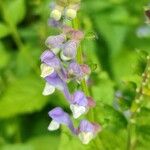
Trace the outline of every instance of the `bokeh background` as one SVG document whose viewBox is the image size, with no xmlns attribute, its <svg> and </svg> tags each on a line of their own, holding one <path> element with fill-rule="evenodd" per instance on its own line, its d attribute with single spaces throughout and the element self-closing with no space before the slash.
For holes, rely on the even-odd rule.
<svg viewBox="0 0 150 150">
<path fill-rule="evenodd" d="M 49 110 L 59 105 L 69 112 L 68 105 L 62 95 L 58 92 L 51 96 L 45 97 L 41 94 L 45 83 L 40 77 L 40 62 L 39 58 L 41 53 L 46 49 L 44 43 L 47 36 L 58 33 L 57 30 L 48 26 L 48 20 L 50 12 L 49 6 L 50 0 L 0 0 L 0 150 L 78 150 L 89 150 L 93 149 L 98 150 L 125 150 L 127 146 L 128 140 L 127 121 L 124 114 L 130 107 L 135 95 L 135 90 L 140 82 L 141 76 L 146 64 L 146 56 L 150 50 L 150 26 L 145 23 L 146 19 L 144 13 L 144 8 L 149 5 L 147 0 L 82 0 L 81 9 L 79 15 L 81 28 L 85 33 L 86 37 L 83 43 L 83 48 L 86 61 L 91 67 L 93 71 L 91 78 L 90 89 L 93 96 L 97 103 L 95 114 L 97 122 L 101 123 L 104 129 L 98 136 L 99 141 L 98 148 L 94 148 L 93 142 L 87 146 L 83 146 L 77 138 L 70 135 L 69 131 L 64 127 L 60 130 L 56 132 L 48 132 L 47 127 L 50 121 L 50 119 L 47 114 Z M 135 143 L 132 150 L 149 150 L 150 146 L 150 103 L 147 102 L 142 108 L 140 113 L 136 121 L 132 139 Z M 146 96 L 150 96 L 150 89 Z"/>
</svg>

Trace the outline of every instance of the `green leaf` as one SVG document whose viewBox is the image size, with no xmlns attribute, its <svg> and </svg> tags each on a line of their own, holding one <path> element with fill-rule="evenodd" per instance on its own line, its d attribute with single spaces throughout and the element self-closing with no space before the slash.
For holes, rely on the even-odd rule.
<svg viewBox="0 0 150 150">
<path fill-rule="evenodd" d="M 142 136 L 144 138 L 142 139 L 149 140 L 150 140 L 150 125 L 140 125 L 142 126 L 137 126 L 136 133 L 137 131 L 137 134 Z"/>
<path fill-rule="evenodd" d="M 16 144 L 12 145 L 12 144 L 9 145 L 10 144 L 3 146 L 1 150 L 34 150 L 32 146 L 33 145 L 23 144 Z"/>
<path fill-rule="evenodd" d="M 16 63 L 16 74 L 19 76 L 24 76 L 28 75 L 31 71 L 32 67 L 34 66 L 33 63 L 35 63 L 37 58 L 33 61 L 31 54 L 28 49 L 30 48 L 26 46 L 27 47 L 23 47 L 17 54 Z"/>
<path fill-rule="evenodd" d="M 27 77 L 19 79 L 16 79 L 13 83 L 9 85 L 5 93 L 2 97 L 0 101 L 0 118 L 3 118 L 12 117 L 16 115 L 27 113 L 32 113 L 32 112 L 41 110 L 47 103 L 47 99 L 42 95 L 42 91 L 43 85 L 41 81 L 42 81 L 41 79 L 34 76 L 27 76 Z"/>
<path fill-rule="evenodd" d="M 112 132 L 109 130 L 104 130 L 100 133 L 99 137 L 101 140 L 102 145 L 103 143 L 103 150 L 124 150 L 126 149 L 127 137 L 127 132 L 125 130 L 121 130 L 116 132 Z"/>
<path fill-rule="evenodd" d="M 4 3 L 5 5 L 4 6 L 8 9 L 4 9 L 4 17 L 7 22 L 12 25 L 16 25 L 21 22 L 24 18 L 26 13 L 25 2 L 25 0 L 14 0 L 12 1 L 8 1 L 5 3 Z"/>
<path fill-rule="evenodd" d="M 43 135 L 45 136 L 34 137 L 36 138 L 31 138 L 27 143 L 32 145 L 34 148 L 34 150 L 50 150 L 50 149 L 54 150 L 58 150 L 59 143 L 60 141 L 60 137 L 56 135 Z"/>
<path fill-rule="evenodd" d="M 139 58 L 137 52 L 135 51 L 130 50 L 126 49 L 124 49 L 113 58 L 112 63 L 114 73 L 117 80 L 131 78 L 133 80 L 138 80 L 137 79 L 137 77 L 135 75 L 136 68 L 138 61 Z M 134 79 L 134 75 L 136 78 Z M 123 65 L 124 64 L 126 65 Z"/>
<path fill-rule="evenodd" d="M 146 125 L 150 125 L 150 109 L 148 109 L 144 107 L 142 107 L 140 113 L 137 114 L 136 123 L 137 121 L 138 125 L 142 126 Z"/>
<path fill-rule="evenodd" d="M 104 38 L 104 39 L 106 42 L 110 51 L 111 55 L 114 56 L 120 51 L 123 45 L 124 41 L 127 31 L 128 28 L 125 26 L 118 24 L 113 24 L 110 20 L 112 19 L 106 14 L 101 14 L 103 15 L 96 16 L 95 19 L 97 29 L 100 34 L 102 34 L 102 37 L 99 38 Z M 99 17 L 100 19 L 100 20 L 98 19 Z"/>
<path fill-rule="evenodd" d="M 3 146 L 2 146 L 1 150 L 50 150 L 48 149 L 56 150 L 58 149 L 60 138 L 59 140 L 59 136 L 51 136 L 45 135 L 43 136 L 36 137 L 29 139 L 26 143 L 14 144 L 7 144 Z"/>
<path fill-rule="evenodd" d="M 109 78 L 107 73 L 105 72 L 100 72 L 95 76 L 97 77 L 93 76 L 93 82 L 94 82 L 93 84 L 92 91 L 94 99 L 98 102 L 98 101 L 102 101 L 103 103 L 112 105 L 114 93 L 114 85 L 113 81 Z"/>
<path fill-rule="evenodd" d="M 100 0 L 95 0 L 94 3 L 90 0 L 85 0 L 84 3 L 85 1 L 85 5 L 83 5 L 83 10 L 87 12 L 85 13 L 90 13 L 92 15 L 98 13 L 100 11 L 108 8 L 111 7 L 111 4 L 108 0 L 107 2 L 104 0 L 98 1 Z"/>
<path fill-rule="evenodd" d="M 98 102 L 100 103 L 97 103 L 97 105 L 95 109 L 95 114 L 99 114 L 100 115 L 95 115 L 95 117 L 96 121 L 97 121 L 101 124 L 102 124 L 105 129 L 107 130 L 107 129 L 115 132 L 120 130 L 121 129 L 126 127 L 127 125 L 127 121 L 125 117 L 121 113 L 117 111 L 111 106 L 104 104 L 102 102 Z"/>
<path fill-rule="evenodd" d="M 10 33 L 9 29 L 4 23 L 0 22 L 0 38 L 4 38 L 5 37 Z"/>
</svg>

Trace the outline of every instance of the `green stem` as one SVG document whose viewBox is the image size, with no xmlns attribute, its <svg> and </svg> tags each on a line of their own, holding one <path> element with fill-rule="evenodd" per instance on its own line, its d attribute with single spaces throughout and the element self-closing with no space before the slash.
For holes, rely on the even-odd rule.
<svg viewBox="0 0 150 150">
<path fill-rule="evenodd" d="M 38 67 L 37 66 L 33 61 L 31 57 L 26 50 L 26 49 L 23 43 L 22 42 L 22 41 L 16 27 L 14 26 L 12 26 L 10 25 L 12 33 L 13 38 L 19 50 L 21 50 L 24 54 L 28 62 L 30 62 L 30 64 L 32 68 L 37 75 L 39 75 L 39 71 L 40 72 Z"/>
<path fill-rule="evenodd" d="M 23 44 L 21 40 L 19 35 L 15 26 L 9 24 L 12 36 L 18 48 L 21 49 L 23 48 Z"/>
<path fill-rule="evenodd" d="M 79 64 L 83 64 L 84 63 L 83 59 L 82 44 L 82 42 L 79 47 L 77 52 L 77 56 L 76 59 Z M 85 79 L 84 78 L 81 82 L 81 87 L 83 91 L 86 95 L 86 96 L 90 96 L 90 93 Z M 94 122 L 95 118 L 94 117 L 94 113 L 93 109 L 90 109 L 87 115 L 87 117 L 90 121 Z M 77 18 L 73 20 L 73 28 L 75 29 L 79 29 L 79 23 L 78 18 Z M 93 143 L 98 150 L 100 147 L 99 145 L 101 142 L 98 136 L 93 142 Z"/>
<path fill-rule="evenodd" d="M 133 122 L 136 118 L 138 110 L 139 109 L 142 107 L 142 102 L 143 104 L 142 100 L 140 103 L 135 102 L 138 100 L 140 100 L 140 97 L 143 96 L 143 83 L 146 83 L 146 80 L 148 80 L 149 72 L 150 62 L 150 58 L 148 57 L 147 63 L 146 67 L 144 71 L 144 76 L 142 76 L 142 80 L 141 85 L 139 89 L 139 92 L 137 92 L 135 99 L 131 107 L 131 111 L 132 115 L 128 123 L 127 132 L 128 132 L 127 145 L 127 150 L 131 150 L 135 149 L 136 145 L 137 137 L 135 130 L 136 126 L 130 122 L 133 120 Z"/>
<path fill-rule="evenodd" d="M 127 130 L 127 150 L 131 150 L 131 125 L 132 124 L 128 123 Z"/>
<path fill-rule="evenodd" d="M 77 61 L 79 64 L 83 64 L 84 62 L 83 61 L 82 48 L 82 42 L 78 49 L 77 54 L 77 58 L 76 56 Z M 81 82 L 81 85 L 82 89 L 87 96 L 91 95 L 88 93 L 90 93 L 88 87 L 86 83 L 86 81 L 84 78 Z M 79 29 L 79 23 L 77 18 L 76 17 L 73 21 L 73 28 L 75 29 Z"/>
</svg>

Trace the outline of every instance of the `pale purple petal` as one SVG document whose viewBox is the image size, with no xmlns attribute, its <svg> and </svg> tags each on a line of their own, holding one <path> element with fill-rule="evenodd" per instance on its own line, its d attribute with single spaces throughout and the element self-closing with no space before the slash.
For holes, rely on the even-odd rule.
<svg viewBox="0 0 150 150">
<path fill-rule="evenodd" d="M 78 136 L 80 140 L 81 140 L 83 144 L 88 144 L 96 135 L 100 130 L 101 132 L 101 127 L 96 123 L 92 123 L 86 120 L 82 120 L 80 123 L 78 130 Z"/>
<path fill-rule="evenodd" d="M 62 108 L 58 107 L 54 108 L 53 110 L 49 111 L 48 115 L 49 113 L 49 115 L 52 119 L 60 124 L 63 124 L 68 126 L 73 133 L 75 133 L 76 132 L 72 122 L 68 114 L 69 113 L 64 112 Z"/>
<path fill-rule="evenodd" d="M 82 120 L 80 123 L 78 131 L 81 132 L 91 132 L 96 135 L 100 130 L 101 132 L 101 126 L 100 125 L 96 123 L 92 123 L 87 120 Z"/>
<path fill-rule="evenodd" d="M 76 57 L 77 51 L 77 42 L 73 40 L 71 40 L 69 41 L 63 45 L 62 50 L 64 56 L 68 58 L 73 59 Z"/>
<path fill-rule="evenodd" d="M 60 58 L 57 58 L 55 54 L 51 51 L 49 50 L 47 50 L 43 52 L 41 56 L 41 61 L 49 66 L 50 66 L 57 70 L 58 69 L 60 69 L 61 65 L 61 63 L 59 59 Z"/>
<path fill-rule="evenodd" d="M 70 119 L 69 115 L 62 110 L 62 108 L 58 107 L 55 108 L 48 113 L 51 118 L 57 122 L 61 124 L 65 124 L 68 125 L 70 121 Z"/>
<path fill-rule="evenodd" d="M 58 28 L 62 26 L 61 25 L 60 21 L 57 21 L 51 18 L 51 19 L 48 20 L 48 25 L 54 27 L 54 28 Z"/>
<path fill-rule="evenodd" d="M 71 76 L 75 76 L 77 78 L 81 78 L 83 74 L 82 75 L 82 71 L 80 65 L 78 64 L 74 61 L 70 63 L 68 67 L 68 75 Z"/>
<path fill-rule="evenodd" d="M 42 62 L 44 62 L 55 57 L 55 55 L 52 51 L 48 50 L 45 50 L 42 54 L 40 58 Z"/>
<path fill-rule="evenodd" d="M 56 72 L 46 77 L 45 79 L 49 84 L 53 86 L 59 90 L 63 92 L 68 101 L 71 102 L 71 96 L 67 86 L 65 82 L 60 78 Z"/>
<path fill-rule="evenodd" d="M 53 36 L 49 36 L 46 41 L 45 43 L 47 47 L 51 48 L 55 48 L 62 47 L 60 46 L 64 43 L 62 42 L 65 42 L 66 38 L 64 34 L 60 34 L 60 35 Z"/>
<path fill-rule="evenodd" d="M 87 107 L 88 105 L 88 101 L 86 97 L 83 92 L 79 91 L 76 91 L 73 96 L 73 100 L 72 103 L 74 104 L 78 104 L 76 105 Z"/>
</svg>

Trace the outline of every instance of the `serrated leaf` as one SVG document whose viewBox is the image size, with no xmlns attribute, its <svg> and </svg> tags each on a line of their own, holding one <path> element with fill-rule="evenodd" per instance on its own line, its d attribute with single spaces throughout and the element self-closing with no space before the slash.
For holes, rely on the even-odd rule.
<svg viewBox="0 0 150 150">
<path fill-rule="evenodd" d="M 96 101 L 102 101 L 103 103 L 112 105 L 114 93 L 114 85 L 113 81 L 109 78 L 107 73 L 105 72 L 100 72 L 98 73 L 99 75 L 93 79 L 94 84 L 93 85 L 92 90 L 93 96 Z"/>
<path fill-rule="evenodd" d="M 126 149 L 127 137 L 127 132 L 125 130 L 121 130 L 116 133 L 112 132 L 109 130 L 105 130 L 101 132 L 99 137 L 100 137 L 101 140 L 103 144 L 103 150 L 113 150 L 111 149 L 118 150 L 124 150 Z"/>
<path fill-rule="evenodd" d="M 114 132 L 121 130 L 119 129 L 125 128 L 127 124 L 127 122 L 126 118 L 123 116 L 124 115 L 114 109 L 113 107 L 102 103 L 103 102 L 99 102 L 98 104 L 97 102 L 97 105 L 95 109 L 95 114 L 99 114 L 100 115 L 95 115 L 96 118 L 94 119 L 97 121 L 105 127 L 112 130 L 112 131 L 116 131 Z"/>
<path fill-rule="evenodd" d="M 16 115 L 27 113 L 32 113 L 32 112 L 41 110 L 46 104 L 47 103 L 47 99 L 41 94 L 42 92 L 43 84 L 41 83 L 41 79 L 38 78 L 34 76 L 28 76 L 26 77 L 21 79 L 17 79 L 12 83 L 8 87 L 5 93 L 2 97 L 0 101 L 0 118 L 5 118 L 12 117 Z"/>
<path fill-rule="evenodd" d="M 123 50 L 119 53 L 118 52 L 118 56 L 117 54 L 112 61 L 113 62 L 112 66 L 113 64 L 113 68 L 116 79 L 122 79 L 133 78 L 135 75 L 136 68 L 137 64 L 139 57 L 138 59 L 138 54 L 134 51 L 125 49 Z M 137 80 L 136 78 L 133 80 Z M 126 65 L 123 65 L 124 64 Z"/>
</svg>

